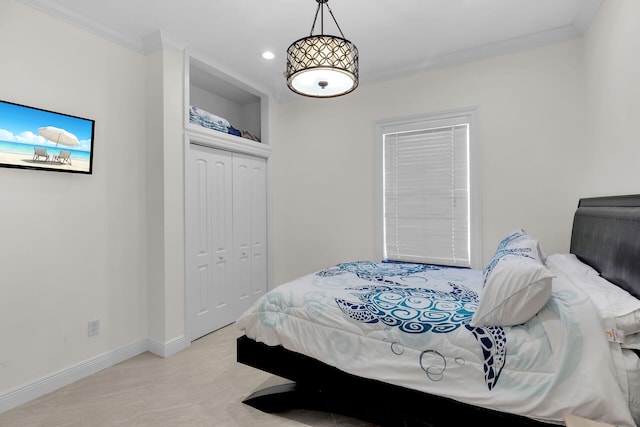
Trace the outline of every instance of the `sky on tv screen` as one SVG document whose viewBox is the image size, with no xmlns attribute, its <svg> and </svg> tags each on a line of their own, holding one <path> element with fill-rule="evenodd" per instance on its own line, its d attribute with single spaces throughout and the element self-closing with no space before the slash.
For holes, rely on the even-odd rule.
<svg viewBox="0 0 640 427">
<path fill-rule="evenodd" d="M 38 128 L 52 126 L 63 129 L 75 135 L 81 144 L 73 149 L 90 152 L 91 148 L 91 143 L 93 124 L 91 120 L 28 107 L 4 102 L 0 102 L 0 141 L 45 146 L 55 146 L 54 142 L 49 141 L 38 133 Z"/>
</svg>

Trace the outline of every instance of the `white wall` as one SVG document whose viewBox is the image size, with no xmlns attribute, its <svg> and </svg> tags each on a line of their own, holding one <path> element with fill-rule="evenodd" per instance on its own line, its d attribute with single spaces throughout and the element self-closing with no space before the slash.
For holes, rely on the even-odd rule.
<svg viewBox="0 0 640 427">
<path fill-rule="evenodd" d="M 183 141 L 172 142 L 181 134 L 181 60 L 177 54 L 164 52 L 147 58 L 13 1 L 2 1 L 0 13 L 0 98 L 6 100 L 97 120 L 93 176 L 0 168 L 0 399 L 13 389 L 149 337 L 164 344 L 184 335 L 183 194 Z M 567 251 L 572 214 L 579 197 L 590 195 L 640 193 L 637 166 L 640 156 L 635 125 L 640 99 L 636 79 L 640 66 L 637 57 L 640 27 L 633 22 L 640 13 L 638 0 L 605 1 L 586 39 L 361 87 L 347 97 L 328 100 L 302 99 L 273 107 L 273 248 L 275 284 L 343 260 L 370 259 L 373 253 L 372 172 L 373 124 L 374 120 L 475 105 L 480 108 L 483 181 L 484 257 L 489 257 L 504 232 L 519 224 L 540 238 L 547 252 Z M 87 339 L 87 321 L 101 319 L 101 335 Z M 155 133 L 144 131 L 147 111 L 162 128 Z M 146 99 L 148 83 L 162 91 Z M 162 155 L 148 156 L 153 147 L 160 147 Z M 161 180 L 160 188 L 147 180 Z M 150 107 L 159 103 L 162 111 Z"/>
<path fill-rule="evenodd" d="M 163 209 L 165 216 L 163 227 L 164 243 L 163 256 L 159 267 L 164 269 L 164 310 L 161 318 L 165 325 L 165 332 L 160 340 L 161 344 L 167 346 L 166 352 L 179 351 L 189 343 L 183 342 L 185 338 L 185 235 L 184 212 L 184 125 L 184 55 L 182 51 L 164 49 L 163 54 L 164 93 L 163 106 L 164 151 L 163 166 Z M 148 217 L 153 213 L 148 212 Z"/>
<path fill-rule="evenodd" d="M 183 122 L 184 54 L 180 52 L 163 49 L 147 55 L 147 67 L 147 122 L 146 178 L 147 214 L 148 300 L 148 334 L 151 341 L 151 352 L 165 356 L 184 348 L 185 331 L 184 290 L 184 183 Z"/>
<path fill-rule="evenodd" d="M 373 256 L 372 168 L 373 124 L 375 120 L 435 112 L 469 106 L 479 106 L 483 213 L 483 250 L 485 263 L 502 237 L 515 226 L 522 226 L 530 233 L 539 237 L 547 252 L 568 250 L 572 209 L 585 191 L 583 166 L 587 158 L 583 151 L 586 136 L 582 41 L 573 41 L 557 45 L 360 87 L 348 96 L 332 99 L 310 99 L 304 98 L 278 106 L 275 116 L 274 186 L 275 284 L 340 261 L 369 259 Z"/>
<path fill-rule="evenodd" d="M 372 124 L 374 120 L 469 106 L 479 106 L 482 150 L 483 248 L 485 262 L 490 257 L 503 234 L 513 226 L 521 226 L 538 237 L 547 253 L 568 251 L 572 216 L 579 197 L 640 193 L 640 145 L 636 122 L 640 109 L 640 86 L 636 83 L 640 72 L 640 27 L 637 23 L 640 12 L 638 0 L 611 0 L 604 3 L 583 39 L 520 53 L 452 67 L 376 84 L 362 85 L 353 93 L 343 98 L 320 100 L 303 98 L 277 107 L 274 113 L 274 138 L 276 149 L 273 156 L 274 263 L 274 285 L 338 262 L 372 257 Z"/>
<path fill-rule="evenodd" d="M 82 175 L 30 170 L 0 168 L 0 394 L 107 352 L 123 347 L 147 337 L 145 182 L 145 57 L 16 2 L 3 0 L 0 9 L 0 97 L 5 100 L 74 115 L 96 119 L 93 175 Z M 100 319 L 101 335 L 87 338 L 87 321 Z"/>
<path fill-rule="evenodd" d="M 618 194 L 631 194 L 640 193 L 640 133 L 638 129 L 640 114 L 640 17 L 640 2 L 636 0 L 606 0 L 602 5 L 585 38 L 586 73 L 588 105 L 586 122 L 592 142 L 589 157 L 586 192 L 591 195 Z"/>
</svg>

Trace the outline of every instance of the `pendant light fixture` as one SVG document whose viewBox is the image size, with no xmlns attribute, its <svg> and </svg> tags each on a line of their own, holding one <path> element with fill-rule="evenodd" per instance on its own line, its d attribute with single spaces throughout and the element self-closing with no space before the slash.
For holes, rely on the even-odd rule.
<svg viewBox="0 0 640 427">
<path fill-rule="evenodd" d="M 352 92 L 358 85 L 358 67 L 359 55 L 356 46 L 350 41 L 345 38 L 328 4 L 328 0 L 315 0 L 318 4 L 310 35 L 293 42 L 287 50 L 287 63 L 286 76 L 288 88 L 301 95 L 319 98 L 337 97 Z M 326 7 L 340 33 L 341 37 L 324 34 L 324 7 Z M 318 15 L 320 13 L 320 35 L 313 35 Z"/>
</svg>

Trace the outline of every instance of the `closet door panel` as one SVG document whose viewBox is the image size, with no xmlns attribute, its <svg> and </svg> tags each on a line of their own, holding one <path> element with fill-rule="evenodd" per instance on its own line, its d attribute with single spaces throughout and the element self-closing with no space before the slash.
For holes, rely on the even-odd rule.
<svg viewBox="0 0 640 427">
<path fill-rule="evenodd" d="M 251 299 L 254 301 L 267 291 L 267 205 L 266 194 L 267 190 L 266 171 L 266 160 L 261 158 L 254 158 L 251 167 L 251 253 L 252 257 L 251 270 Z"/>
<path fill-rule="evenodd" d="M 218 328 L 233 322 L 234 318 L 232 299 L 232 293 L 229 289 L 232 283 L 233 268 L 232 249 L 233 240 L 232 229 L 233 218 L 232 201 L 232 159 L 228 152 L 217 151 L 215 161 L 211 163 L 212 170 L 211 175 L 212 179 L 210 183 L 212 205 L 210 219 L 212 226 L 211 240 L 215 253 L 215 264 L 210 285 L 212 297 L 212 305 L 220 315 Z"/>
<path fill-rule="evenodd" d="M 234 291 L 236 308 L 238 315 L 249 307 L 251 302 L 251 214 L 251 157 L 237 154 L 233 155 L 233 211 L 234 215 L 233 226 L 234 252 Z"/>
<path fill-rule="evenodd" d="M 232 280 L 232 172 L 232 157 L 229 153 L 191 145 L 188 155 L 186 174 L 187 190 L 185 194 L 186 201 L 187 265 L 187 306 L 190 338 L 195 339 L 212 331 L 233 322 L 235 319 L 229 286 Z"/>
</svg>

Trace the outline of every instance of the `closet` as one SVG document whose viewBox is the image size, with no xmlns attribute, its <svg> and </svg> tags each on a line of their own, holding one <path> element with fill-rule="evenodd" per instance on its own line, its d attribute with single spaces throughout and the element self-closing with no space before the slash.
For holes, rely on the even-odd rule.
<svg viewBox="0 0 640 427">
<path fill-rule="evenodd" d="M 193 105 L 234 121 L 234 127 L 251 129 L 252 135 L 266 136 L 262 116 L 262 98 L 230 83 L 219 76 L 202 61 L 187 56 L 187 98 L 195 101 L 185 103 L 186 116 L 185 127 L 185 218 L 186 320 L 189 339 L 194 340 L 215 330 L 230 324 L 260 296 L 268 290 L 268 162 L 272 148 L 265 143 L 202 127 L 188 121 L 188 109 Z"/>
</svg>

